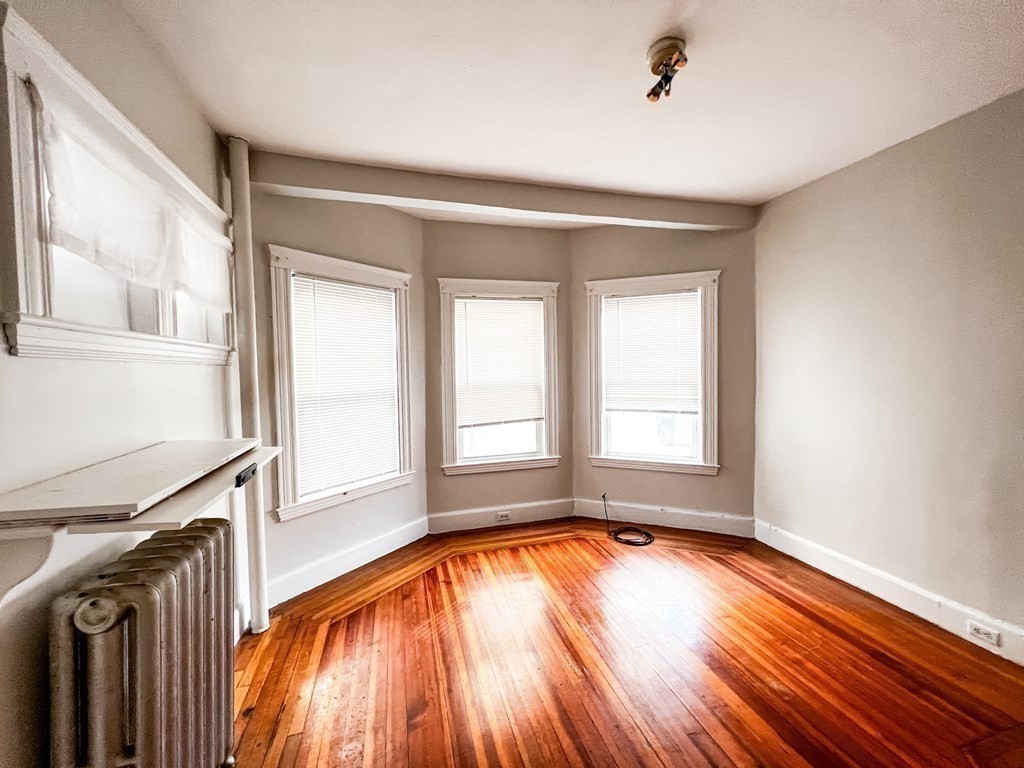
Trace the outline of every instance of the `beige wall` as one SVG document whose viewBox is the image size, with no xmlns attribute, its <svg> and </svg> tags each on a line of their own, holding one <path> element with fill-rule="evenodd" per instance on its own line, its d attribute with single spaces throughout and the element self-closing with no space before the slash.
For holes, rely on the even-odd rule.
<svg viewBox="0 0 1024 768">
<path fill-rule="evenodd" d="M 421 223 L 425 313 L 419 318 L 426 336 L 425 381 L 427 511 L 432 516 L 495 507 L 580 498 L 596 500 L 605 489 L 614 498 L 628 503 L 672 508 L 667 517 L 655 511 L 648 523 L 674 521 L 749 534 L 753 527 L 753 439 L 754 381 L 753 235 L 751 230 L 702 231 L 610 226 L 568 231 L 449 221 L 425 221 Z M 592 469 L 587 461 L 586 318 L 582 282 L 589 279 L 707 270 L 724 269 L 721 293 L 720 445 L 722 472 L 716 477 L 617 469 Z M 493 279 L 556 280 L 561 283 L 559 298 L 560 464 L 556 468 L 445 477 L 442 472 L 440 333 L 438 277 Z M 338 241 L 394 214 L 364 203 L 378 195 L 448 199 L 505 206 L 514 197 L 524 210 L 562 210 L 651 219 L 656 207 L 660 221 L 678 221 L 696 212 L 681 201 L 672 212 L 672 201 L 600 194 L 593 200 L 574 191 L 392 171 L 256 151 L 252 157 L 253 183 L 273 206 L 293 212 L 292 231 L 314 233 L 318 225 L 305 219 L 308 204 L 284 200 L 345 199 L 349 231 L 337 230 Z M 698 207 L 722 226 L 750 226 L 755 212 L 748 207 L 711 205 Z M 433 530 L 486 523 L 490 513 L 470 517 L 453 516 L 431 520 Z M 513 511 L 513 520 L 571 511 L 568 502 Z M 673 515 L 679 509 L 740 517 L 726 520 Z M 373 237 L 365 259 L 373 261 Z"/>
<path fill-rule="evenodd" d="M 275 603 L 343 573 L 361 558 L 359 546 L 404 527 L 410 532 L 420 520 L 417 538 L 425 533 L 426 489 L 424 474 L 424 291 L 421 228 L 417 219 L 385 207 L 257 194 L 253 195 L 253 228 L 255 259 L 258 352 L 260 363 L 261 418 L 266 439 L 278 443 L 274 401 L 275 386 L 270 273 L 268 244 L 280 245 L 413 274 L 409 296 L 411 392 L 414 483 L 280 523 L 272 512 L 267 512 L 267 548 L 271 603 Z M 269 511 L 277 507 L 276 484 L 270 475 L 268 482 L 267 506 Z"/>
<path fill-rule="evenodd" d="M 605 491 L 613 501 L 746 516 L 753 514 L 754 311 L 753 232 L 747 231 L 711 233 L 689 231 L 607 227 L 575 231 L 570 235 L 574 389 L 574 497 L 595 500 Z M 710 476 L 591 467 L 589 460 L 589 334 L 585 282 L 589 280 L 698 271 L 722 269 L 719 292 L 719 461 L 722 467 L 718 476 Z"/>
<path fill-rule="evenodd" d="M 756 517 L 933 592 L 1005 620 L 1024 625 L 1024 254 L 1024 92 L 1017 93 L 768 203 L 757 231 L 758 385 Z"/>
<path fill-rule="evenodd" d="M 203 366 L 21 358 L 9 356 L 3 343 L 0 360 L 0 493 L 165 439 L 226 437 L 228 415 L 228 368 Z M 216 139 L 198 106 L 178 84 L 174 73 L 114 0 L 79 2 L 13 2 L 14 7 L 209 194 L 217 191 Z M 44 570 L 46 578 L 12 588 L 12 583 L 48 557 L 47 539 L 0 542 L 0 706 L 0 768 L 18 768 L 48 765 L 48 701 L 47 611 L 50 600 L 82 574 L 131 547 L 134 537 L 113 535 L 59 536 Z"/>
<path fill-rule="evenodd" d="M 569 287 L 568 232 L 556 230 L 426 221 L 423 225 L 426 349 L 427 447 L 428 508 L 431 514 L 501 505 L 572 498 L 572 443 L 571 425 L 572 381 L 570 364 L 571 330 Z M 558 467 L 520 471 L 444 476 L 440 468 L 442 461 L 440 296 L 438 277 L 551 281 L 560 283 L 557 300 L 559 452 L 562 457 Z"/>
<path fill-rule="evenodd" d="M 315 576 L 337 575 L 348 561 L 345 549 L 409 524 L 422 514 L 441 515 L 490 507 L 583 498 L 596 500 L 605 489 L 617 501 L 753 517 L 753 235 L 750 231 L 715 233 L 609 227 L 572 231 L 419 220 L 384 207 L 354 203 L 305 199 L 257 193 L 253 203 L 264 424 L 273 425 L 273 353 L 267 244 L 274 243 L 414 273 L 410 314 L 414 345 L 412 390 L 417 398 L 417 469 L 423 469 L 414 488 L 389 492 L 281 524 L 268 514 L 268 558 L 273 601 L 294 593 L 290 585 L 313 586 Z M 720 293 L 720 446 L 722 470 L 717 477 L 643 471 L 591 468 L 588 461 L 587 322 L 583 281 L 591 279 L 705 270 L 723 269 Z M 559 466 L 552 468 L 447 476 L 442 471 L 440 303 L 438 281 L 440 277 L 558 281 Z M 464 524 L 478 525 L 488 521 L 478 515 Z M 454 519 L 438 525 L 439 529 L 460 525 Z M 572 509 L 563 503 L 559 515 Z"/>
</svg>

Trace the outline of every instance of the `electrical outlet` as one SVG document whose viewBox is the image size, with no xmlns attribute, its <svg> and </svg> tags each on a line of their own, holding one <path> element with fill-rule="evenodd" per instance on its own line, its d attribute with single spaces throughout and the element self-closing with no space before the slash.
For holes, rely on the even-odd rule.
<svg viewBox="0 0 1024 768">
<path fill-rule="evenodd" d="M 969 634 L 978 639 L 997 647 L 1001 645 L 1001 637 L 1000 632 L 993 628 L 978 623 L 972 620 L 968 620 L 968 630 Z"/>
<path fill-rule="evenodd" d="M 497 522 L 511 522 L 511 512 L 507 511 L 503 511 L 496 514 L 496 518 Z"/>
</svg>

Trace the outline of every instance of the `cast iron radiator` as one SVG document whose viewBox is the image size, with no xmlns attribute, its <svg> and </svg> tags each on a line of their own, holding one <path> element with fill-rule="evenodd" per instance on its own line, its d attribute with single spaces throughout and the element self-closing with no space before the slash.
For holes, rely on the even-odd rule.
<svg viewBox="0 0 1024 768">
<path fill-rule="evenodd" d="M 55 600 L 51 610 L 51 759 L 53 768 L 216 768 L 232 764 L 233 573 L 232 532 L 228 520 L 198 520 L 179 531 L 161 531 Z"/>
</svg>

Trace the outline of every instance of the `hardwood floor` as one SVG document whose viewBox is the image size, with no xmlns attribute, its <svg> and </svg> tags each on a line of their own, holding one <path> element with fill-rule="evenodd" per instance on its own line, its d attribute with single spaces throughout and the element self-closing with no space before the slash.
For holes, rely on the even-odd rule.
<svg viewBox="0 0 1024 768">
<path fill-rule="evenodd" d="M 243 638 L 236 659 L 236 754 L 241 768 L 268 766 L 858 766 L 1024 766 L 1024 670 L 790 558 L 749 540 L 656 528 L 657 543 L 638 550 L 605 539 L 603 524 L 576 518 L 549 523 L 429 537 L 276 608 L 269 632 Z"/>
</svg>

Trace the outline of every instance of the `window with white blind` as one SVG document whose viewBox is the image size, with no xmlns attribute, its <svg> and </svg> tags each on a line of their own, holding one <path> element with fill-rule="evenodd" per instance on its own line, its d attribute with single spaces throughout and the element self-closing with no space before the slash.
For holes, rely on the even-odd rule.
<svg viewBox="0 0 1024 768">
<path fill-rule="evenodd" d="M 451 475 L 557 465 L 557 436 L 555 332 L 555 301 L 558 283 L 441 279 L 444 430 L 444 473 Z"/>
<path fill-rule="evenodd" d="M 717 474 L 717 291 L 719 272 L 709 272 L 588 282 L 591 327 L 591 463 L 595 466 L 627 467 L 706 474 Z"/>
<path fill-rule="evenodd" d="M 274 287 L 278 374 L 278 412 L 285 451 L 282 457 L 280 519 L 287 519 L 408 482 L 410 468 L 406 353 L 407 291 L 409 275 L 271 245 Z"/>
</svg>

